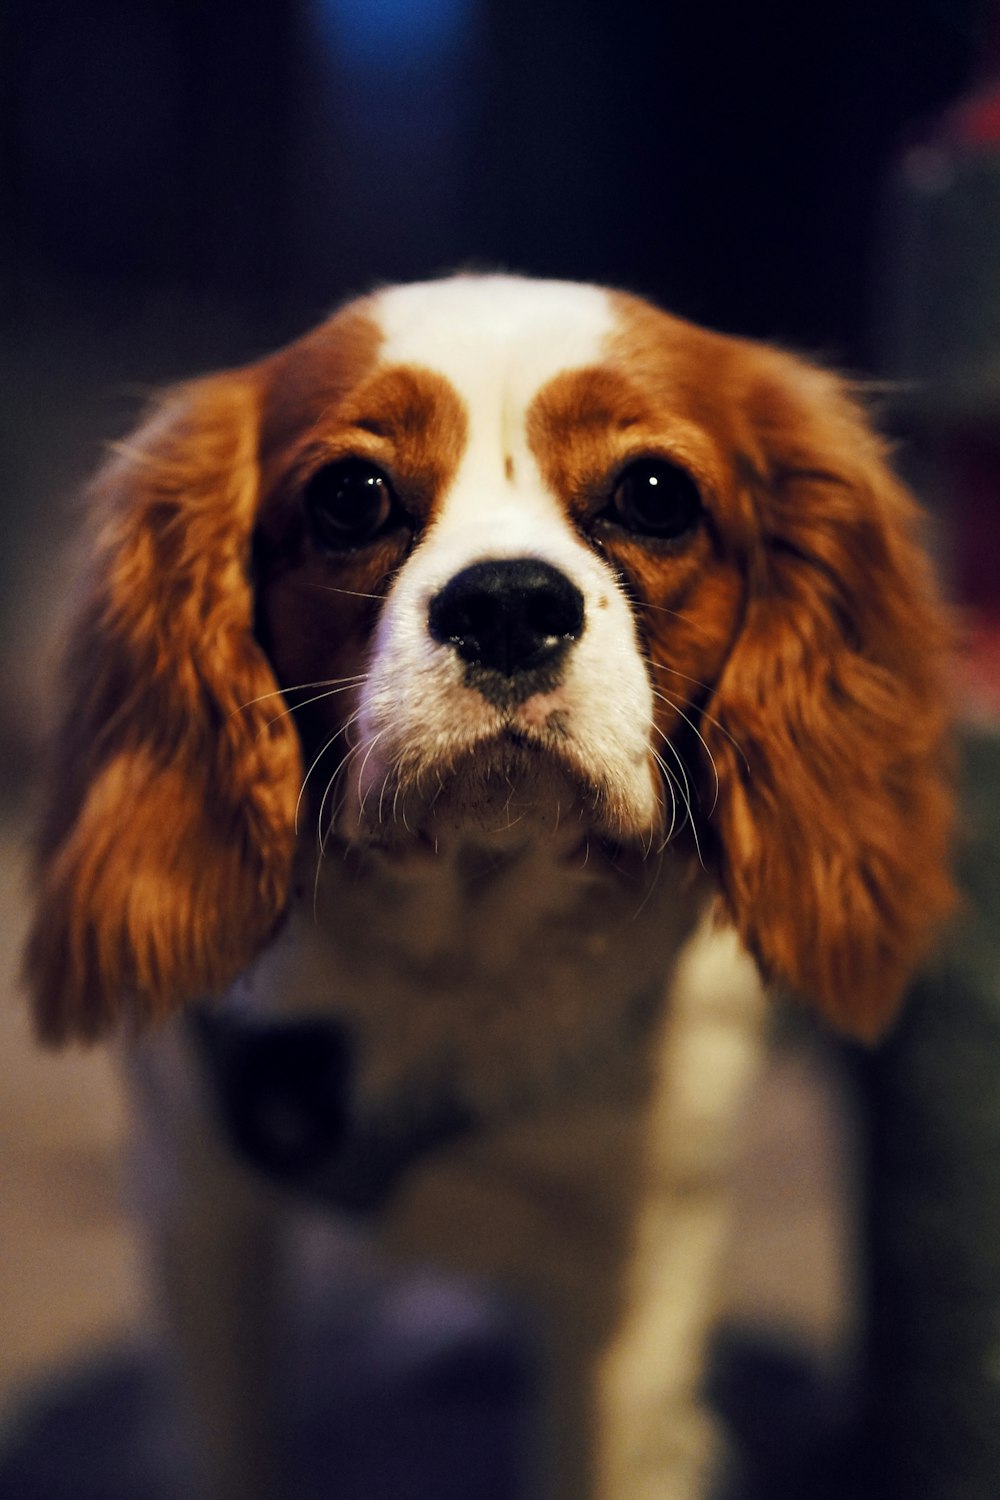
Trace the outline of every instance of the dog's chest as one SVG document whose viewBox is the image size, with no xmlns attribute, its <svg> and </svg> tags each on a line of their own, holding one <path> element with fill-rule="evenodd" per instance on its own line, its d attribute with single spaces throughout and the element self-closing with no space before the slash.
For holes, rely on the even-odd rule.
<svg viewBox="0 0 1000 1500">
<path fill-rule="evenodd" d="M 536 843 L 513 839 L 441 852 L 426 850 L 400 860 L 326 858 L 313 889 L 305 881 L 283 934 L 238 985 L 234 998 L 256 1011 L 284 1016 L 329 1016 L 345 1024 L 356 1048 L 359 1096 L 374 1103 L 444 1092 L 487 1114 L 529 1104 L 629 1068 L 679 948 L 697 915 L 701 897 L 668 858 L 624 870 L 603 854 L 557 855 Z"/>
</svg>

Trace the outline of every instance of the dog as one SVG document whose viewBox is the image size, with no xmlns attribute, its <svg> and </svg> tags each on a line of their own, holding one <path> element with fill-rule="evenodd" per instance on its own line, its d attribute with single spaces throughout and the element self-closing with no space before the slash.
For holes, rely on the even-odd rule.
<svg viewBox="0 0 1000 1500">
<path fill-rule="evenodd" d="M 211 1500 L 282 1495 L 269 1428 L 274 1228 L 289 1194 L 312 1193 L 379 1226 L 389 1244 L 513 1287 L 538 1312 L 546 1375 L 537 1492 L 563 1500 L 693 1500 L 706 1495 L 721 1444 L 698 1393 L 740 1101 L 761 1057 L 771 990 L 799 995 L 839 1030 L 870 1041 L 882 1034 L 951 905 L 946 616 L 930 573 L 917 510 L 847 383 L 783 350 L 701 329 L 620 291 L 499 275 L 462 275 L 362 296 L 278 354 L 170 391 L 95 481 L 93 561 L 71 636 L 39 855 L 37 915 L 27 955 L 38 1035 L 48 1044 L 122 1036 L 146 1113 L 175 1152 L 176 1189 L 161 1227 L 162 1258 Z"/>
</svg>

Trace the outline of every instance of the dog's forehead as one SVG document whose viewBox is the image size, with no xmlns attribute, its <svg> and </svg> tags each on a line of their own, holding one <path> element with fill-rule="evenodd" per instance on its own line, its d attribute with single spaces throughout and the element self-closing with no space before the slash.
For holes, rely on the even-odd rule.
<svg viewBox="0 0 1000 1500">
<path fill-rule="evenodd" d="M 560 373 L 599 362 L 617 325 L 612 296 L 602 288 L 581 284 L 503 276 L 461 276 L 442 281 L 387 288 L 373 299 L 372 314 L 381 335 L 380 364 L 427 366 L 447 379 L 468 406 L 497 405 L 523 412 L 540 389 Z"/>
</svg>

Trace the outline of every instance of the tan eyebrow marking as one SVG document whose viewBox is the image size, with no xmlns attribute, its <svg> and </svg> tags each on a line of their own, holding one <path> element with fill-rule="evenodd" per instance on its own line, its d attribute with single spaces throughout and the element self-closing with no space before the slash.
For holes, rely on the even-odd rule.
<svg viewBox="0 0 1000 1500">
<path fill-rule="evenodd" d="M 513 482 L 515 475 L 515 468 L 513 458 L 510 454 L 506 454 L 504 462 L 504 469 L 505 477 L 508 482 Z"/>
<path fill-rule="evenodd" d="M 548 486 L 558 495 L 566 498 L 582 494 L 590 483 L 606 478 L 620 458 L 623 434 L 652 421 L 652 415 L 632 383 L 608 366 L 590 366 L 558 374 L 537 393 L 529 408 L 526 420 L 527 441 Z"/>
<path fill-rule="evenodd" d="M 380 439 L 386 448 L 386 461 L 432 513 L 453 481 L 467 443 L 469 422 L 465 404 L 449 381 L 431 369 L 414 365 L 394 365 L 377 369 L 346 400 L 337 413 L 337 428 L 364 432 Z"/>
</svg>

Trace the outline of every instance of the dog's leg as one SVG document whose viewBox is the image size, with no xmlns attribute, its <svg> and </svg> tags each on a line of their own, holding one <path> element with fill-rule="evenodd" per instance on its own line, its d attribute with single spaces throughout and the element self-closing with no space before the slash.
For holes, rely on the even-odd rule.
<svg viewBox="0 0 1000 1500">
<path fill-rule="evenodd" d="M 272 1500 L 282 1492 L 276 1481 L 275 1346 L 276 1240 L 274 1218 L 259 1198 L 227 1183 L 225 1201 L 213 1197 L 206 1183 L 188 1198 L 175 1221 L 166 1228 L 161 1245 L 161 1283 L 178 1346 L 182 1375 L 181 1403 L 192 1436 L 201 1494 L 208 1500 Z"/>
<path fill-rule="evenodd" d="M 529 1494 L 549 1500 L 586 1500 L 592 1493 L 593 1369 L 613 1330 L 634 1193 L 634 1172 L 641 1115 L 632 1097 L 596 1100 L 585 1110 L 575 1107 L 548 1111 L 498 1132 L 471 1136 L 429 1161 L 404 1185 L 387 1218 L 388 1242 L 410 1257 L 435 1262 L 506 1288 L 521 1300 L 530 1317 L 541 1377 L 537 1451 L 528 1466 L 538 1478 Z"/>
<path fill-rule="evenodd" d="M 144 1125 L 150 1132 L 147 1162 L 154 1185 L 151 1213 L 154 1257 L 170 1336 L 178 1358 L 180 1406 L 194 1454 L 198 1500 L 272 1500 L 283 1492 L 276 1474 L 276 1377 L 278 1215 L 267 1191 L 236 1163 L 208 1110 L 185 1036 L 168 1030 L 141 1046 L 131 1071 L 139 1090 Z"/>
<path fill-rule="evenodd" d="M 657 1081 L 647 1118 L 647 1139 L 631 1259 L 625 1272 L 622 1317 L 598 1371 L 595 1500 L 703 1500 L 725 1448 L 700 1396 L 706 1346 L 716 1307 L 716 1278 L 730 1215 L 730 1176 L 742 1104 L 762 1061 L 764 1024 L 763 996 L 754 969 L 729 937 L 701 934 L 693 942 L 678 973 L 664 1027 Z"/>
<path fill-rule="evenodd" d="M 716 1437 L 699 1397 L 704 1351 L 715 1308 L 716 1278 L 729 1215 L 729 1171 L 740 1104 L 761 1059 L 764 1006 L 757 974 L 727 937 L 694 938 L 663 1015 L 653 1065 L 640 1068 L 624 1090 L 586 1106 L 556 1110 L 447 1150 L 408 1182 L 390 1217 L 390 1231 L 409 1252 L 491 1278 L 521 1293 L 537 1315 L 545 1367 L 540 1493 L 548 1500 L 703 1500 L 715 1455 Z"/>
</svg>

